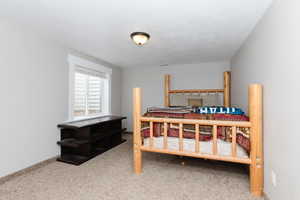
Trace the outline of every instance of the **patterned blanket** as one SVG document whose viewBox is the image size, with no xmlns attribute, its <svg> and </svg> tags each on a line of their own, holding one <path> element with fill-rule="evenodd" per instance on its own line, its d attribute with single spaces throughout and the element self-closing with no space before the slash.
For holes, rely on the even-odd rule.
<svg viewBox="0 0 300 200">
<path fill-rule="evenodd" d="M 220 114 L 209 114 L 187 113 L 179 113 L 157 112 L 148 112 L 143 115 L 146 117 L 172 118 L 192 119 L 207 120 L 214 120 L 237 121 L 249 121 L 248 117 L 244 115 Z M 237 135 L 236 140 L 238 144 L 242 147 L 248 152 L 250 152 L 250 132 L 249 128 L 237 128 Z M 225 141 L 232 142 L 232 127 L 218 127 L 217 132 L 217 137 Z M 213 139 L 212 132 L 212 126 L 200 126 L 200 132 L 199 141 L 209 141 Z M 190 139 L 195 139 L 195 125 L 189 125 L 183 124 L 183 137 Z M 179 124 L 168 124 L 168 137 L 179 137 Z M 163 123 L 153 123 L 153 136 L 156 137 L 163 136 L 164 128 Z M 145 138 L 150 137 L 150 131 L 149 122 L 142 122 L 142 137 Z"/>
</svg>

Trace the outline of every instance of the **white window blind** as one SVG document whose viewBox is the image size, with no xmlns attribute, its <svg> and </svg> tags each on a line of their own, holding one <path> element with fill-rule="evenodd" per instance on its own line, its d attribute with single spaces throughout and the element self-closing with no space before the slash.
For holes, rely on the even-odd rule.
<svg viewBox="0 0 300 200">
<path fill-rule="evenodd" d="M 106 74 L 97 72 L 92 70 L 88 70 L 80 67 L 77 67 L 75 71 L 74 84 L 74 102 L 73 117 L 80 117 L 97 115 L 103 113 L 104 95 L 105 95 L 104 88 L 104 82 L 107 81 Z"/>
</svg>

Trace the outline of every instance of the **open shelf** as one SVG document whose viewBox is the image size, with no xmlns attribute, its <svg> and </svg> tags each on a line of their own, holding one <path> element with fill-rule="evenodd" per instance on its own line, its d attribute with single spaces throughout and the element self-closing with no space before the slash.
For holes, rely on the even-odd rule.
<svg viewBox="0 0 300 200">
<path fill-rule="evenodd" d="M 126 141 L 122 137 L 122 133 L 127 130 L 122 127 L 122 120 L 126 118 L 123 117 L 111 116 L 107 116 L 105 117 L 91 120 L 89 124 L 89 120 L 84 121 L 67 123 L 58 125 L 61 130 L 61 140 L 56 143 L 61 146 L 61 156 L 56 160 L 76 165 L 79 165 L 84 162 L 114 147 Z"/>
<path fill-rule="evenodd" d="M 63 155 L 57 159 L 57 161 L 61 161 L 67 163 L 77 165 L 79 165 L 85 162 L 90 159 L 92 158 L 90 157 L 77 155 L 71 154 L 65 154 Z"/>
<path fill-rule="evenodd" d="M 68 138 L 57 142 L 57 144 L 63 147 L 77 148 L 81 146 L 82 145 L 87 144 L 90 142 L 87 140 L 78 140 L 74 138 Z"/>
</svg>

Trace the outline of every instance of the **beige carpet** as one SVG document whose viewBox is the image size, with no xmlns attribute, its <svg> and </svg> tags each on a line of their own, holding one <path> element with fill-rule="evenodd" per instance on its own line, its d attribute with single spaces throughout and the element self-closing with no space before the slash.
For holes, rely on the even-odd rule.
<svg viewBox="0 0 300 200">
<path fill-rule="evenodd" d="M 0 199 L 3 200 L 225 200 L 251 200 L 256 199 L 250 196 L 249 189 L 248 177 L 244 167 L 238 165 L 195 159 L 180 158 L 176 156 L 150 153 L 144 153 L 143 164 L 143 171 L 142 175 L 134 175 L 132 168 L 132 149 L 131 140 L 129 137 L 129 141 L 79 166 L 70 165 L 59 162 L 55 162 L 24 175 L 15 178 L 0 186 Z M 184 159 L 186 165 L 182 167 L 181 163 Z"/>
</svg>

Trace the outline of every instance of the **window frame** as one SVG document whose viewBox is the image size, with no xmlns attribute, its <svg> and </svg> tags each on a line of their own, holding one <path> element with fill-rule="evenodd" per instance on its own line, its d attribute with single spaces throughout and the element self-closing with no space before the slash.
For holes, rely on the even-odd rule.
<svg viewBox="0 0 300 200">
<path fill-rule="evenodd" d="M 68 56 L 69 70 L 69 109 L 68 115 L 69 121 L 74 121 L 93 118 L 98 117 L 109 115 L 111 114 L 111 81 L 112 69 L 109 68 L 104 66 L 90 61 L 77 56 L 71 55 Z M 86 68 L 86 69 L 100 73 L 105 73 L 107 78 L 107 84 L 105 84 L 104 89 L 105 94 L 103 100 L 104 98 L 104 104 L 108 106 L 102 106 L 107 109 L 105 109 L 102 113 L 93 115 L 86 116 L 76 117 L 73 115 L 74 109 L 74 99 L 75 91 L 74 93 L 75 85 L 75 77 L 76 67 Z"/>
</svg>

